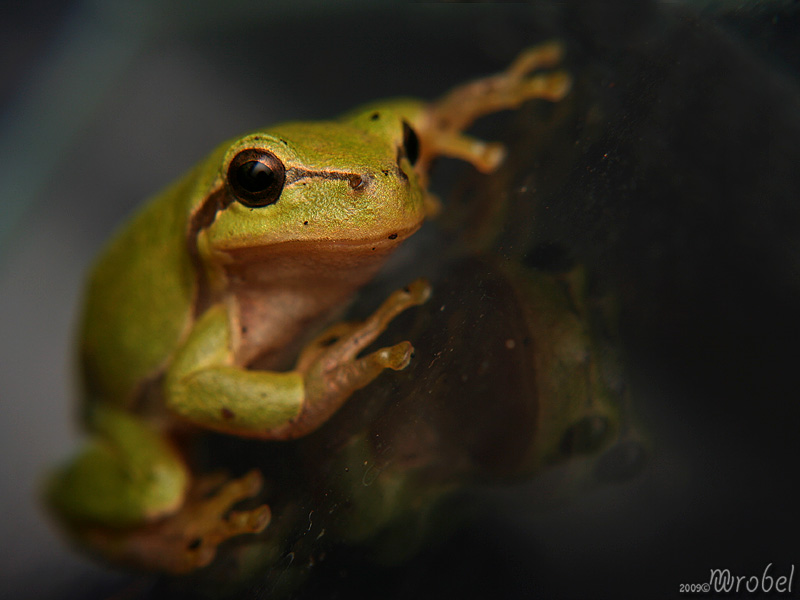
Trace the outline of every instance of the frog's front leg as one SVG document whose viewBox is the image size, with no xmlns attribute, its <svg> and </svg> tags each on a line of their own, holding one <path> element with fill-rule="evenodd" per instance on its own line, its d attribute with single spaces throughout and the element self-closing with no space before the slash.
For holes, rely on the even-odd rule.
<svg viewBox="0 0 800 600">
<path fill-rule="evenodd" d="M 229 314 L 223 304 L 213 306 L 200 318 L 168 371 L 165 386 L 167 406 L 174 412 L 203 427 L 233 434 L 263 439 L 293 439 L 309 433 L 325 422 L 347 399 L 354 391 L 367 385 L 385 369 L 401 370 L 408 364 L 413 348 L 407 340 L 394 346 L 379 349 L 363 357 L 356 356 L 378 337 L 398 314 L 412 306 L 424 303 L 430 295 L 430 286 L 421 279 L 406 288 L 395 292 L 365 322 L 353 324 L 346 323 L 334 325 L 302 350 L 296 369 L 288 372 L 250 370 L 234 364 Z"/>
<path fill-rule="evenodd" d="M 441 155 L 459 158 L 471 163 L 481 172 L 492 172 L 504 158 L 504 147 L 500 144 L 486 143 L 468 136 L 463 133 L 477 118 L 491 113 L 516 108 L 527 100 L 536 99 L 558 101 L 566 95 L 572 84 L 572 78 L 564 71 L 536 72 L 554 67 L 562 58 L 563 48 L 559 42 L 551 42 L 524 50 L 505 71 L 457 87 L 441 98 L 429 105 L 422 122 L 418 124 L 418 133 L 422 140 L 420 157 L 417 164 L 419 172 L 426 173 L 431 161 Z"/>
</svg>

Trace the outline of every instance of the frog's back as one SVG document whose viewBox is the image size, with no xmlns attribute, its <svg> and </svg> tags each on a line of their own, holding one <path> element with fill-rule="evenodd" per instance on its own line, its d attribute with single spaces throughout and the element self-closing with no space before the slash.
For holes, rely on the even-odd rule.
<svg viewBox="0 0 800 600">
<path fill-rule="evenodd" d="M 140 382 L 158 373 L 173 351 L 188 325 L 197 284 L 186 238 L 191 210 L 191 191 L 197 183 L 194 174 L 190 173 L 144 207 L 112 240 L 92 270 L 85 297 L 80 334 L 80 357 L 84 391 L 90 401 L 99 401 L 119 405 L 129 404 Z"/>
</svg>

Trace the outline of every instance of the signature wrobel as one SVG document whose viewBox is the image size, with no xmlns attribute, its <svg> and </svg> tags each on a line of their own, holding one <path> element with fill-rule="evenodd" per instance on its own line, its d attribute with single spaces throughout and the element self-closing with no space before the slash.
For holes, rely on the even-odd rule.
<svg viewBox="0 0 800 600">
<path fill-rule="evenodd" d="M 710 578 L 707 583 L 695 584 L 680 584 L 679 592 L 710 592 L 727 593 L 748 592 L 753 593 L 757 592 L 768 593 L 772 591 L 779 593 L 791 593 L 795 567 L 792 563 L 788 574 L 777 576 L 772 574 L 773 563 L 769 563 L 760 575 L 735 575 L 727 568 L 710 568 Z"/>
</svg>

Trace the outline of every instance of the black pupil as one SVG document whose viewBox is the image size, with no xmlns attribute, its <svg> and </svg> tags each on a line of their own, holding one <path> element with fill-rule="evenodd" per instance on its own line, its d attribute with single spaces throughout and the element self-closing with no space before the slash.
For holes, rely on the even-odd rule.
<svg viewBox="0 0 800 600">
<path fill-rule="evenodd" d="M 235 198 L 244 205 L 251 207 L 263 207 L 276 203 L 281 195 L 285 180 L 285 167 L 277 157 L 268 151 L 259 149 L 247 149 L 240 152 L 231 162 L 227 173 L 230 190 Z"/>
<path fill-rule="evenodd" d="M 238 167 L 237 174 L 238 184 L 245 190 L 252 193 L 258 193 L 266 190 L 274 183 L 274 171 L 262 161 L 252 160 L 244 163 Z"/>
</svg>

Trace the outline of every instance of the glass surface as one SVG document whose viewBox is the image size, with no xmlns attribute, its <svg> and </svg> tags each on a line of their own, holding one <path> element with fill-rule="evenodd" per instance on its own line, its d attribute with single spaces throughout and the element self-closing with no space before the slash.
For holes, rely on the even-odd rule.
<svg viewBox="0 0 800 600">
<path fill-rule="evenodd" d="M 289 489 L 280 502 L 295 524 L 311 526 L 323 510 L 308 480 L 335 481 L 337 439 L 361 430 L 391 440 L 392 459 L 439 464 L 434 481 L 456 481 L 462 491 L 445 507 L 469 507 L 469 515 L 454 532 L 432 534 L 406 563 L 380 567 L 368 559 L 379 545 L 343 548 L 301 539 L 244 597 L 265 598 L 277 574 L 297 557 L 294 569 L 311 574 L 300 597 L 665 597 L 678 596 L 681 584 L 707 583 L 712 567 L 745 576 L 787 576 L 795 563 L 798 524 L 793 478 L 798 448 L 796 386 L 800 257 L 798 79 L 800 10 L 789 2 L 620 2 L 537 2 L 526 5 L 408 5 L 337 3 L 178 2 L 169 10 L 157 2 L 35 2 L 3 19 L 4 44 L 12 57 L 2 74 L 0 294 L 0 374 L 3 414 L 0 482 L 2 493 L 0 583 L 12 597 L 99 598 L 121 594 L 144 599 L 188 593 L 182 585 L 110 571 L 71 551 L 42 511 L 35 493 L 45 470 L 73 450 L 79 440 L 72 380 L 71 338 L 85 271 L 110 233 L 144 198 L 167 185 L 224 139 L 259 126 L 291 119 L 327 119 L 371 99 L 399 96 L 434 98 L 458 83 L 502 69 L 522 48 L 554 38 L 564 42 L 575 89 L 557 106 L 538 102 L 478 123 L 475 135 L 506 143 L 510 152 L 503 168 L 489 177 L 444 160 L 433 173 L 434 189 L 444 202 L 443 215 L 418 234 L 349 310 L 356 316 L 367 314 L 397 285 L 425 274 L 439 295 L 424 309 L 397 321 L 385 339 L 413 339 L 418 351 L 414 369 L 366 388 L 345 407 L 325 436 L 283 449 L 209 436 L 206 465 L 240 470 L 255 464 Z M 557 320 L 573 299 L 568 290 L 577 266 L 587 277 L 594 335 L 620 373 L 613 445 L 533 469 L 522 463 L 532 440 L 528 351 L 514 340 L 550 300 Z M 560 449 L 590 448 L 607 425 L 596 417 L 576 421 Z M 445 325 L 436 312 L 442 305 L 455 316 Z"/>
</svg>

